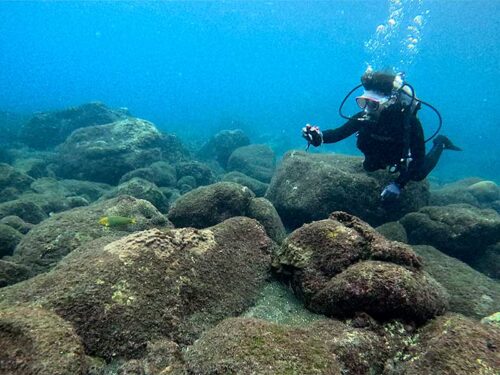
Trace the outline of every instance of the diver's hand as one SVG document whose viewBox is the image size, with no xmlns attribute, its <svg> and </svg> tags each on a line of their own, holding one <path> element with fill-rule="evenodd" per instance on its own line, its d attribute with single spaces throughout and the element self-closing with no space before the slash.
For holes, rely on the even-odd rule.
<svg viewBox="0 0 500 375">
<path fill-rule="evenodd" d="M 399 198 L 401 191 L 401 190 L 398 184 L 394 182 L 392 182 L 384 188 L 380 196 L 383 202 L 384 201 L 393 201 Z"/>
<path fill-rule="evenodd" d="M 316 147 L 320 146 L 323 142 L 323 136 L 318 126 L 315 126 L 308 124 L 306 126 L 302 128 L 302 137 L 306 139 L 308 143 L 308 146 L 312 144 L 315 148 Z"/>
</svg>

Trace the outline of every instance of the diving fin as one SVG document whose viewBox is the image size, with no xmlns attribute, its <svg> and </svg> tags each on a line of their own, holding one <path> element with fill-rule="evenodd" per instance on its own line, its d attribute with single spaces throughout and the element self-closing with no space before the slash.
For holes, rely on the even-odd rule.
<svg viewBox="0 0 500 375">
<path fill-rule="evenodd" d="M 433 143 L 436 145 L 442 145 L 443 149 L 457 151 L 462 151 L 462 149 L 452 143 L 452 141 L 447 137 L 443 135 L 439 135 L 434 139 Z"/>
</svg>

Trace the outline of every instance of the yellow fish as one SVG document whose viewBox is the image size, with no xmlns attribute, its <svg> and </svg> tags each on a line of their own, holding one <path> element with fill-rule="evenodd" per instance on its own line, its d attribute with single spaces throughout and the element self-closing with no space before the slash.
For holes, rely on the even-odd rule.
<svg viewBox="0 0 500 375">
<path fill-rule="evenodd" d="M 106 227 L 111 227 L 124 226 L 130 224 L 135 224 L 136 222 L 137 221 L 133 218 L 126 217 L 120 216 L 107 216 L 100 218 L 99 223 L 100 224 L 105 226 Z"/>
</svg>

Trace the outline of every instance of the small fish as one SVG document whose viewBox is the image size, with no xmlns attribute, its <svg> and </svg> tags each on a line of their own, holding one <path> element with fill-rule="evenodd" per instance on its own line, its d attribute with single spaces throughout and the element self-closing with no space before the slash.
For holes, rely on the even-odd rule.
<svg viewBox="0 0 500 375">
<path fill-rule="evenodd" d="M 107 216 L 100 218 L 99 223 L 100 224 L 105 226 L 106 227 L 111 227 L 124 226 L 130 224 L 135 224 L 136 222 L 137 221 L 133 218 L 126 217 L 120 216 Z"/>
</svg>

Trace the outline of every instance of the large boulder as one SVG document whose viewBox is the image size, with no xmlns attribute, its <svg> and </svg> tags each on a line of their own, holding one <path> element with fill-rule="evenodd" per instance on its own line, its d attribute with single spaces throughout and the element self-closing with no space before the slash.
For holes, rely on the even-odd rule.
<svg viewBox="0 0 500 375">
<path fill-rule="evenodd" d="M 215 174 L 208 164 L 203 163 L 196 161 L 184 161 L 176 164 L 176 172 L 178 180 L 178 186 L 182 184 L 180 181 L 189 177 L 193 180 L 190 184 L 192 188 L 208 185 L 214 183 L 216 180 Z"/>
<path fill-rule="evenodd" d="M 478 178 L 466 178 L 431 190 L 431 194 L 430 205 L 445 206 L 451 204 L 466 203 L 481 208 L 492 208 L 494 202 L 500 200 L 500 187 L 493 181 L 482 180 Z"/>
<path fill-rule="evenodd" d="M 263 197 L 268 189 L 269 184 L 265 183 L 253 178 L 246 175 L 240 172 L 233 171 L 226 174 L 222 177 L 222 181 L 234 182 L 247 187 L 258 197 Z"/>
<path fill-rule="evenodd" d="M 233 151 L 227 163 L 227 170 L 232 171 L 238 171 L 253 178 L 266 183 L 270 182 L 275 170 L 276 164 L 276 157 L 273 150 L 267 145 L 252 144 L 247 146 L 240 147 Z"/>
<path fill-rule="evenodd" d="M 10 216 L 16 216 L 20 218 L 24 221 L 31 224 L 38 224 L 43 220 L 47 218 L 47 215 L 41 207 L 37 204 L 31 201 L 26 201 L 22 199 L 16 199 L 16 200 L 0 203 L 0 219 Z"/>
<path fill-rule="evenodd" d="M 160 212 L 164 213 L 168 212 L 169 204 L 168 200 L 157 186 L 151 182 L 135 176 L 134 178 L 122 183 L 108 193 L 103 196 L 102 200 L 108 199 L 122 195 L 128 195 L 138 199 L 142 199 L 148 201 L 154 205 Z"/>
<path fill-rule="evenodd" d="M 449 295 L 449 309 L 454 312 L 459 313 L 472 318 L 479 319 L 500 310 L 500 284 L 468 266 L 468 265 L 452 257 L 447 256 L 438 250 L 430 246 L 417 245 L 413 247 L 414 251 L 423 258 L 424 264 L 424 269 L 446 289 Z"/>
<path fill-rule="evenodd" d="M 17 245 L 21 240 L 23 236 L 20 232 L 8 225 L 0 223 L 0 258 L 6 255 L 11 255 Z"/>
<path fill-rule="evenodd" d="M 60 111 L 41 113 L 36 114 L 21 128 L 20 135 L 20 140 L 29 146 L 38 149 L 47 149 L 62 143 L 74 130 L 85 127 L 106 124 L 127 118 L 130 115 L 126 109 L 110 109 L 103 104 L 98 102 L 92 102 Z"/>
<path fill-rule="evenodd" d="M 120 178 L 120 184 L 130 180 L 136 177 L 144 179 L 149 181 L 160 187 L 168 187 L 175 186 L 177 179 L 176 171 L 175 167 L 168 163 L 161 161 L 153 163 L 149 167 L 141 168 L 128 172 Z"/>
<path fill-rule="evenodd" d="M 252 219 L 240 217 L 230 219 L 209 229 L 199 230 L 191 228 L 160 230 L 156 228 L 135 233 L 103 246 L 98 243 L 92 248 L 71 253 L 52 271 L 0 290 L 0 307 L 20 303 L 39 306 L 54 312 L 73 325 L 85 346 L 87 354 L 100 357 L 109 360 L 116 357 L 137 358 L 144 354 L 148 342 L 164 339 L 172 340 L 181 345 L 192 343 L 202 332 L 227 317 L 240 314 L 254 302 L 269 273 L 271 241 L 260 224 Z"/>
<path fill-rule="evenodd" d="M 289 275 L 293 287 L 297 295 L 305 301 L 306 306 L 313 311 L 327 315 L 343 318 L 354 316 L 358 312 L 365 312 L 380 320 L 399 319 L 422 323 L 431 318 L 444 312 L 447 307 L 447 293 L 432 277 L 422 271 L 421 259 L 405 244 L 387 240 L 367 224 L 355 217 L 343 212 L 335 212 L 328 219 L 305 225 L 291 233 L 283 243 L 277 253 L 273 262 L 280 272 Z"/>
<path fill-rule="evenodd" d="M 233 318 L 224 321 L 214 328 L 206 332 L 184 355 L 186 373 L 204 375 L 213 374 L 237 374 L 244 375 L 259 374 L 263 375 L 286 374 L 316 374 L 335 375 L 348 374 L 365 375 L 382 373 L 387 354 L 387 350 L 381 337 L 374 333 L 366 330 L 353 328 L 333 320 L 322 320 L 304 328 L 294 328 L 284 325 L 279 325 L 256 319 Z"/>
<path fill-rule="evenodd" d="M 434 246 L 445 253 L 469 263 L 473 263 L 477 258 L 482 256 L 488 247 L 500 241 L 500 214 L 490 209 L 482 209 L 466 204 L 454 204 L 446 206 L 433 206 L 423 207 L 417 212 L 407 214 L 400 221 L 406 229 L 410 244 L 422 244 Z"/>
<path fill-rule="evenodd" d="M 456 375 L 498 375 L 500 368 L 500 356 L 498 350 L 500 346 L 500 328 L 484 325 L 461 316 L 453 314 L 448 314 L 436 319 L 421 329 L 413 340 L 413 345 L 408 346 L 404 361 L 400 363 L 397 370 L 394 374 L 411 375 L 431 374 Z"/>
<path fill-rule="evenodd" d="M 216 159 L 222 168 L 226 168 L 227 162 L 233 151 L 240 147 L 246 146 L 250 144 L 250 141 L 247 135 L 241 129 L 237 129 L 233 130 L 223 130 L 218 133 L 207 141 L 197 153 L 197 156 L 202 159 Z"/>
<path fill-rule="evenodd" d="M 4 163 L 0 163 L 0 203 L 15 199 L 24 192 L 29 190 L 32 183 L 34 179 L 27 175 L 19 171 L 13 167 L 9 165 Z"/>
<path fill-rule="evenodd" d="M 382 204 L 380 197 L 380 192 L 394 177 L 383 171 L 368 173 L 362 169 L 362 158 L 349 156 L 322 154 L 310 154 L 299 151 L 291 151 L 286 154 L 272 181 L 265 196 L 273 203 L 286 226 L 292 228 L 296 228 L 307 222 L 324 219 L 332 212 L 339 210 L 347 212 L 359 217 L 373 225 L 379 225 L 385 222 L 396 220 L 408 212 L 415 211 L 421 207 L 427 205 L 429 197 L 428 184 L 424 182 L 416 183 L 412 182 L 407 185 L 403 191 L 400 199 L 392 204 Z"/>
<path fill-rule="evenodd" d="M 131 232 L 159 226 L 168 226 L 169 222 L 165 218 L 151 203 L 128 196 L 121 196 L 116 198 L 55 214 L 32 229 L 21 241 L 16 248 L 12 258 L 16 262 L 28 266 L 34 274 L 47 271 L 69 253 L 82 245 L 95 239 L 113 234 L 123 236 Z M 100 218 L 105 216 L 120 216 L 134 218 L 136 223 L 125 226 L 105 228 L 99 222 Z"/>
<path fill-rule="evenodd" d="M 182 159 L 187 157 L 187 153 L 175 137 L 164 135 L 151 123 L 147 121 L 133 118 L 123 120 L 104 125 L 86 127 L 74 131 L 59 148 L 59 161 L 57 167 L 57 172 L 61 177 L 116 184 L 124 174 L 135 169 L 145 167 L 156 161 Z"/>
<path fill-rule="evenodd" d="M 242 216 L 246 214 L 252 198 L 254 198 L 254 194 L 246 187 L 235 183 L 227 182 L 220 182 L 211 185 L 200 187 L 185 194 L 175 201 L 168 214 L 168 218 L 177 227 L 185 227 L 189 226 L 197 228 L 204 228 L 214 225 L 234 216 Z"/>
<path fill-rule="evenodd" d="M 287 234 L 283 224 L 276 210 L 270 201 L 264 198 L 252 198 L 248 207 L 246 216 L 253 218 L 260 222 L 264 227 L 271 238 L 278 243 L 281 243 L 285 238 Z"/>
<path fill-rule="evenodd" d="M 26 279 L 30 276 L 30 270 L 25 266 L 12 262 L 0 258 L 0 288 L 11 285 Z"/>
<path fill-rule="evenodd" d="M 75 333 L 73 327 L 55 314 L 37 307 L 16 306 L 0 308 L 0 361 L 0 373 L 5 374 L 22 374 L 31 375 L 40 374 L 63 375 L 86 375 L 87 365 L 84 349 L 80 339 Z"/>
</svg>

